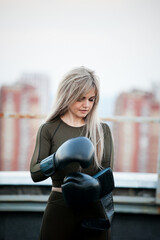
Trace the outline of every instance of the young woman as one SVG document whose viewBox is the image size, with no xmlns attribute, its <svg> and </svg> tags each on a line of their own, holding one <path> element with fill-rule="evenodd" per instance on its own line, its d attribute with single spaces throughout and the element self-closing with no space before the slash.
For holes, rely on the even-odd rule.
<svg viewBox="0 0 160 240">
<path fill-rule="evenodd" d="M 44 180 L 51 175 L 53 186 L 43 218 L 40 233 L 40 240 L 48 240 L 52 239 L 57 240 L 70 240 L 74 239 L 99 240 L 109 239 L 108 234 L 108 230 L 95 230 L 84 227 L 82 227 L 81 221 L 87 217 L 92 218 L 107 218 L 99 201 L 94 202 L 85 208 L 75 209 L 67 206 L 64 200 L 61 186 L 66 175 L 72 172 L 80 172 L 92 176 L 103 169 L 108 167 L 112 167 L 113 161 L 113 147 L 111 133 L 107 124 L 101 122 L 97 116 L 97 110 L 99 99 L 99 84 L 97 76 L 95 75 L 93 71 L 84 67 L 80 67 L 72 70 L 64 76 L 59 85 L 55 102 L 51 113 L 44 124 L 39 129 L 37 136 L 36 144 L 30 166 L 31 178 L 36 182 Z M 52 156 L 66 141 L 81 136 L 90 139 L 94 147 L 94 161 L 86 168 L 82 168 L 78 162 L 71 163 L 61 169 L 53 171 L 49 174 L 45 174 L 41 163 L 46 161 L 44 159 L 50 162 L 50 156 Z"/>
</svg>

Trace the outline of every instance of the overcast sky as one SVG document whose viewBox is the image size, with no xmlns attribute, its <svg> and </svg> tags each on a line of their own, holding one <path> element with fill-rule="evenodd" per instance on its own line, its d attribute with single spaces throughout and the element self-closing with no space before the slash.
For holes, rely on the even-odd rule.
<svg viewBox="0 0 160 240">
<path fill-rule="evenodd" d="M 18 79 L 24 73 L 47 73 L 51 80 L 52 90 L 54 92 L 61 77 L 71 68 L 83 65 L 94 70 L 100 78 L 101 86 L 101 95 L 110 96 L 117 94 L 122 91 L 127 91 L 133 88 L 137 88 L 150 90 L 152 82 L 160 83 L 160 0 L 26 0 L 0 0 L 0 85 L 12 83 Z"/>
</svg>

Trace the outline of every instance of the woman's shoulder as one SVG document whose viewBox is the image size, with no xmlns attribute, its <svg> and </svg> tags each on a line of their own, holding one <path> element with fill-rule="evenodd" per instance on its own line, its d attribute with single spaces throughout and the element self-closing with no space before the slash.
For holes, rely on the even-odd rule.
<svg viewBox="0 0 160 240">
<path fill-rule="evenodd" d="M 40 126 L 39 131 L 44 132 L 42 133 L 48 134 L 53 133 L 54 129 L 55 129 L 59 126 L 60 122 L 60 119 L 59 118 L 55 118 L 57 119 L 53 119 L 52 121 L 42 123 Z"/>
<path fill-rule="evenodd" d="M 105 122 L 101 122 L 101 126 L 102 126 L 104 132 L 108 132 L 109 133 L 110 132 L 110 128 L 108 124 Z"/>
<path fill-rule="evenodd" d="M 102 122 L 102 126 L 104 137 L 109 137 L 110 139 L 112 135 L 111 130 L 109 124 L 105 123 L 107 122 Z"/>
</svg>

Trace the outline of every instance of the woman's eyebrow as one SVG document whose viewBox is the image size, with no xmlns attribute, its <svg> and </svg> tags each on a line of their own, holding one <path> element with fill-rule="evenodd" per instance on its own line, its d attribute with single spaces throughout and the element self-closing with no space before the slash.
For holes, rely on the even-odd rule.
<svg viewBox="0 0 160 240">
<path fill-rule="evenodd" d="M 88 97 L 88 99 L 92 98 L 96 98 L 95 94 L 94 96 Z M 87 96 L 82 96 L 81 99 L 85 99 L 86 97 Z"/>
</svg>

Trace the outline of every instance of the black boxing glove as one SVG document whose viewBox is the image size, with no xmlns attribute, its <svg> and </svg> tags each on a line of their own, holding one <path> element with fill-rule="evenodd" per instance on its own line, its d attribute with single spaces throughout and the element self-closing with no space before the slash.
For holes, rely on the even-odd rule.
<svg viewBox="0 0 160 240">
<path fill-rule="evenodd" d="M 92 163 L 94 155 L 94 147 L 92 143 L 88 138 L 84 137 L 76 137 L 78 138 L 73 138 L 68 140 L 61 145 L 55 153 L 49 156 L 41 161 L 40 166 L 41 171 L 44 175 L 48 177 L 54 174 L 56 170 L 60 170 L 66 167 L 69 163 L 74 162 L 78 162 L 81 166 L 83 168 L 87 168 Z"/>
<path fill-rule="evenodd" d="M 99 199 L 112 192 L 114 188 L 114 179 L 112 170 L 109 166 L 109 168 L 106 168 L 100 171 L 92 177 L 98 180 L 101 188 Z"/>
<path fill-rule="evenodd" d="M 66 203 L 69 207 L 80 207 L 86 205 L 91 202 L 95 201 L 99 198 L 101 189 L 98 181 L 94 178 L 87 174 L 82 173 L 78 172 L 74 172 L 65 177 L 64 182 L 61 186 L 64 199 Z"/>
<path fill-rule="evenodd" d="M 114 187 L 114 183 L 113 174 L 111 168 L 107 168 L 103 170 L 94 175 L 93 177 L 83 173 L 75 172 L 77 173 L 72 173 L 65 177 L 63 185 L 61 186 L 64 199 L 67 205 L 71 207 L 80 207 L 86 205 L 91 202 L 98 201 L 96 200 L 100 199 L 107 194 L 113 191 Z"/>
</svg>

